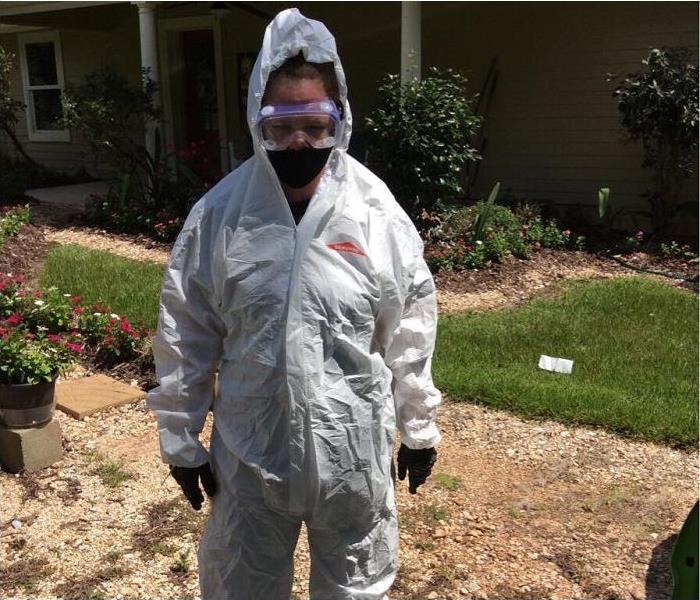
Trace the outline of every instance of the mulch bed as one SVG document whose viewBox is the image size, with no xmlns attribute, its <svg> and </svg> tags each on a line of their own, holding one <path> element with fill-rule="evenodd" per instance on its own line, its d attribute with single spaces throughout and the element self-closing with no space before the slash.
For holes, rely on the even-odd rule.
<svg viewBox="0 0 700 600">
<path fill-rule="evenodd" d="M 500 288 L 510 280 L 521 280 L 523 275 L 534 270 L 556 282 L 561 276 L 561 271 L 576 268 L 581 270 L 596 268 L 603 270 L 614 268 L 626 268 L 609 256 L 592 254 L 587 252 L 544 249 L 534 254 L 528 260 L 510 257 L 499 263 L 493 262 L 478 270 L 454 271 L 439 272 L 434 277 L 438 289 L 459 293 L 471 293 L 496 289 Z M 698 277 L 698 263 L 675 258 L 666 258 L 649 253 L 639 252 L 632 255 L 625 255 L 620 258 L 640 269 L 647 269 L 664 274 L 669 277 L 690 280 Z"/>
<path fill-rule="evenodd" d="M 0 248 L 0 272 L 16 275 L 24 275 L 26 281 L 33 287 L 38 277 L 49 250 L 49 244 L 44 235 L 42 228 L 31 224 L 26 224 L 17 235 L 7 238 Z"/>
</svg>

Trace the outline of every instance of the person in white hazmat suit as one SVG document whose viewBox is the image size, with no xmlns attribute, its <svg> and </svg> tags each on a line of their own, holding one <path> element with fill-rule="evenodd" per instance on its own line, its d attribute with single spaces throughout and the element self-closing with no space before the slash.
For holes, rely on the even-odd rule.
<svg viewBox="0 0 700 600">
<path fill-rule="evenodd" d="M 149 406 L 157 415 L 162 456 L 195 509 L 203 502 L 200 484 L 212 499 L 211 513 L 199 549 L 200 584 L 204 600 L 289 600 L 293 578 L 293 553 L 302 521 L 307 525 L 311 557 L 310 593 L 313 600 L 370 600 L 386 598 L 397 568 L 398 532 L 392 480 L 392 452 L 396 426 L 402 436 L 397 465 L 400 480 L 408 473 L 412 494 L 430 473 L 440 437 L 435 420 L 440 394 L 433 384 L 430 372 L 436 325 L 435 291 L 416 230 L 385 185 L 346 152 L 352 126 L 345 79 L 333 37 L 324 25 L 291 9 L 280 12 L 268 26 L 251 76 L 247 111 L 256 154 L 214 187 L 193 207 L 173 248 L 162 288 L 159 322 L 153 348 L 159 384 L 149 395 Z M 209 452 L 198 440 L 210 408 L 214 414 Z M 214 398 L 215 373 L 220 384 Z"/>
</svg>

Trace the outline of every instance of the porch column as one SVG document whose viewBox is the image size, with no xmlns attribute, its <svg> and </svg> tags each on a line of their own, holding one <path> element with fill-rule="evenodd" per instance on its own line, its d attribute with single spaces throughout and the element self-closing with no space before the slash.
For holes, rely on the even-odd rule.
<svg viewBox="0 0 700 600">
<path fill-rule="evenodd" d="M 149 77 L 154 83 L 158 84 L 159 80 L 156 31 L 155 8 L 158 2 L 133 2 L 138 7 L 139 15 L 141 68 L 149 70 Z M 157 124 L 149 121 L 147 128 L 145 141 L 148 152 L 153 156 L 155 147 L 155 131 Z M 153 99 L 155 106 L 159 108 L 160 102 L 159 93 L 155 92 Z"/>
<path fill-rule="evenodd" d="M 401 1 L 401 83 L 403 84 L 414 79 L 420 80 L 421 76 L 421 1 Z"/>
</svg>

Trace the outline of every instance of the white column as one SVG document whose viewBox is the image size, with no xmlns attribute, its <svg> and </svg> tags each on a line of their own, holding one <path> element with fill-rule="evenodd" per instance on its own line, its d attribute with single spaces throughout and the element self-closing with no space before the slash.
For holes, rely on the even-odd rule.
<svg viewBox="0 0 700 600">
<path fill-rule="evenodd" d="M 136 2 L 139 12 L 140 45 L 141 55 L 141 67 L 150 69 L 150 76 L 154 81 L 158 82 L 157 44 L 155 13 L 155 3 L 151 2 Z"/>
<path fill-rule="evenodd" d="M 401 1 L 401 80 L 402 84 L 414 79 L 420 80 L 421 76 L 421 1 Z"/>
<path fill-rule="evenodd" d="M 156 2 L 133 2 L 138 7 L 139 15 L 141 67 L 145 69 L 149 69 L 149 77 L 156 85 L 159 81 L 156 28 L 155 11 Z M 155 145 L 155 138 L 154 134 L 157 124 L 150 122 L 146 132 L 146 148 L 153 157 Z M 155 106 L 159 107 L 160 102 L 158 93 L 156 93 L 153 99 Z"/>
</svg>

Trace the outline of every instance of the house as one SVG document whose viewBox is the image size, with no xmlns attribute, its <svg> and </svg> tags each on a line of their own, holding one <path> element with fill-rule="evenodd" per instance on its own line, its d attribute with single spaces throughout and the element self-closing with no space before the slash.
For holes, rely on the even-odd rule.
<svg viewBox="0 0 700 600">
<path fill-rule="evenodd" d="M 53 129 L 51 120 L 60 110 L 60 91 L 67 82 L 79 83 L 86 74 L 104 65 L 115 65 L 136 83 L 142 66 L 148 66 L 161 87 L 166 141 L 179 149 L 197 141 L 222 173 L 228 172 L 246 153 L 248 144 L 245 117 L 246 80 L 268 20 L 281 9 L 296 5 L 305 15 L 322 20 L 335 34 L 348 77 L 356 128 L 351 152 L 363 158 L 362 119 L 376 103 L 376 82 L 383 74 L 433 66 L 458 69 L 468 76 L 472 93 L 482 93 L 481 110 L 485 117 L 483 155 L 471 194 L 479 198 L 497 181 L 516 198 L 547 202 L 560 208 L 583 206 L 592 215 L 599 187 L 611 187 L 611 203 L 630 209 L 630 224 L 643 224 L 632 213 L 646 208 L 642 195 L 652 175 L 641 167 L 642 153 L 640 146 L 626 143 L 607 73 L 625 74 L 637 70 L 651 46 L 687 46 L 698 56 L 698 3 L 686 2 L 299 2 L 31 2 L 0 2 L 0 45 L 16 53 L 21 66 L 14 82 L 14 94 L 29 106 L 17 132 L 30 155 L 43 165 L 71 171 L 85 160 L 86 144 L 68 131 Z M 698 200 L 697 178 L 687 188 L 688 199 Z M 0 152 L 13 153 L 8 141 L 0 138 Z M 698 222 L 687 222 L 687 230 L 694 233 Z"/>
</svg>

